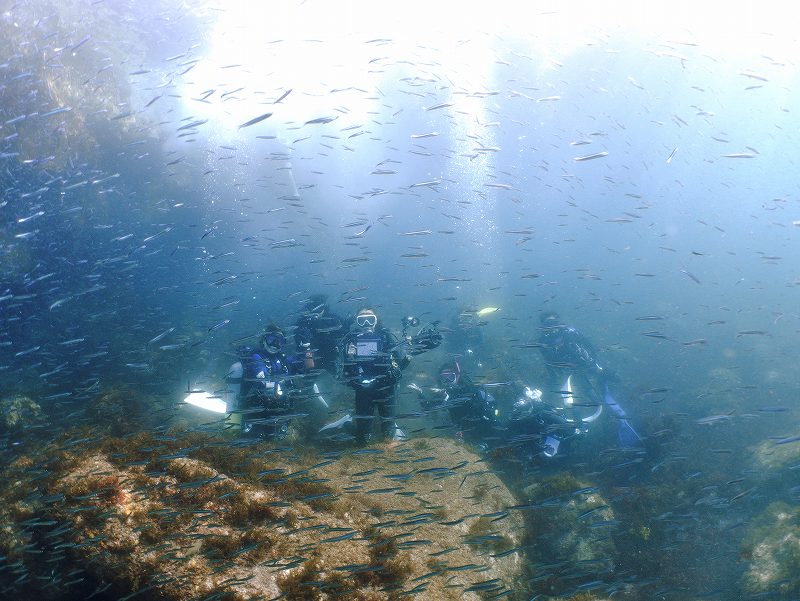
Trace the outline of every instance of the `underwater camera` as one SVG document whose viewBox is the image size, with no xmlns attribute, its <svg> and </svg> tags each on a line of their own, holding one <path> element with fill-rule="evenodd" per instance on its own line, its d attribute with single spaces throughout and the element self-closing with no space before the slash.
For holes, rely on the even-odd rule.
<svg viewBox="0 0 800 601">
<path fill-rule="evenodd" d="M 403 335 L 412 343 L 412 354 L 418 354 L 422 352 L 436 348 L 441 344 L 443 338 L 438 329 L 438 321 L 435 321 L 421 328 L 415 335 L 407 336 L 405 331 L 409 327 L 415 327 L 419 325 L 419 320 L 415 317 L 407 317 L 403 319 Z"/>
</svg>

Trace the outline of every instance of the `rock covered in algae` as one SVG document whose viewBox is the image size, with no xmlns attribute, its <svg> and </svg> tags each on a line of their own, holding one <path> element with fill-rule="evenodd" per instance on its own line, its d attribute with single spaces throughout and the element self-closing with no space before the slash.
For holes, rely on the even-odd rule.
<svg viewBox="0 0 800 601">
<path fill-rule="evenodd" d="M 759 472 L 768 471 L 776 471 L 795 464 L 800 460 L 800 440 L 794 440 L 794 437 L 786 437 L 777 439 L 771 439 L 763 441 L 753 449 L 752 456 L 753 467 Z M 797 420 L 788 420 L 795 424 Z"/>
<path fill-rule="evenodd" d="M 25 396 L 17 396 L 0 400 L 0 434 L 18 432 L 25 428 L 35 424 L 41 420 L 42 416 L 42 411 L 39 405 L 31 399 Z"/>
<path fill-rule="evenodd" d="M 88 400 L 85 408 L 86 414 L 90 421 L 96 428 L 104 431 L 113 436 L 117 436 L 140 431 L 143 427 L 155 422 L 159 419 L 156 409 L 159 405 L 155 400 L 130 387 L 121 386 L 110 388 Z"/>
<path fill-rule="evenodd" d="M 696 390 L 696 396 L 703 399 L 702 409 L 709 414 L 726 413 L 734 409 L 745 409 L 747 405 L 747 397 L 741 375 L 736 370 L 725 367 L 715 367 L 709 371 L 705 380 Z"/>
<path fill-rule="evenodd" d="M 0 571 L 3 589 L 58 600 L 95 594 L 95 599 L 119 598 L 136 593 L 137 599 L 288 599 L 389 599 L 402 595 L 422 599 L 478 599 L 481 593 L 501 594 L 513 588 L 521 570 L 522 516 L 506 509 L 517 502 L 481 458 L 452 440 L 421 440 L 320 455 L 234 443 L 197 434 L 184 436 L 141 434 L 122 439 L 68 439 L 11 463 L 3 476 L 18 483 L 4 491 L 0 504 L 7 529 L 0 531 L 0 553 L 14 570 Z M 9 583 L 9 574 L 22 581 Z"/>
<path fill-rule="evenodd" d="M 531 545 L 541 560 L 546 561 L 554 557 L 570 562 L 573 566 L 583 566 L 587 571 L 600 575 L 614 568 L 612 557 L 617 554 L 608 530 L 616 524 L 614 512 L 596 488 L 565 472 L 545 479 L 524 488 L 525 504 L 533 509 L 526 511 L 528 531 L 532 539 Z"/>
<path fill-rule="evenodd" d="M 768 594 L 771 598 L 788 599 L 796 599 L 800 593 L 800 507 L 788 505 L 784 503 L 772 503 L 752 524 L 747 534 L 742 555 L 749 559 L 749 566 L 741 581 L 742 587 L 749 595 Z"/>
</svg>

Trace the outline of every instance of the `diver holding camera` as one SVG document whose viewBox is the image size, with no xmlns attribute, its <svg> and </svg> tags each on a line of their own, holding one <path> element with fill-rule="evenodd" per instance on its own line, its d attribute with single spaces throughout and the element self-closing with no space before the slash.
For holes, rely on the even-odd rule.
<svg viewBox="0 0 800 601">
<path fill-rule="evenodd" d="M 443 339 L 435 324 L 421 328 L 416 334 L 409 334 L 410 329 L 419 326 L 419 320 L 415 317 L 405 317 L 402 321 L 402 339 L 380 324 L 377 314 L 372 308 L 362 308 L 356 315 L 351 329 L 339 343 L 340 354 L 337 376 L 355 391 L 355 413 L 325 427 L 321 431 L 354 422 L 356 443 L 363 444 L 369 440 L 376 410 L 380 419 L 382 438 L 398 440 L 406 437 L 395 422 L 396 410 L 396 388 L 402 376 L 402 371 L 410 362 L 410 357 L 438 347 Z"/>
</svg>

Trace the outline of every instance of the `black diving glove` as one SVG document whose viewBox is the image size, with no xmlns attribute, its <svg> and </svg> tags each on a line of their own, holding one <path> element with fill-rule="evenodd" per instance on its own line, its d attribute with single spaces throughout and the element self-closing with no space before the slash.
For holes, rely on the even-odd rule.
<svg viewBox="0 0 800 601">
<path fill-rule="evenodd" d="M 434 322 L 432 325 L 424 328 L 415 336 L 411 338 L 412 354 L 417 354 L 437 348 L 442 342 L 443 338 L 437 327 L 438 322 Z"/>
</svg>

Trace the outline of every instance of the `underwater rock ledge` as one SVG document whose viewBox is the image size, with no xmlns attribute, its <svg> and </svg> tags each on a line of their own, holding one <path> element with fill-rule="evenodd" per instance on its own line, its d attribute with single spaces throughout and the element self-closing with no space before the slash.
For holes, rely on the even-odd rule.
<svg viewBox="0 0 800 601">
<path fill-rule="evenodd" d="M 139 433 L 120 438 L 72 434 L 14 459 L 2 472 L 7 485 L 0 503 L 0 553 L 4 556 L 0 578 L 4 594 L 36 595 L 39 599 L 231 599 L 388 599 L 403 595 L 423 599 L 465 599 L 511 591 L 522 570 L 523 517 L 505 510 L 517 501 L 481 458 L 453 440 L 423 439 L 340 452 L 326 453 L 245 444 L 208 435 Z"/>
</svg>

